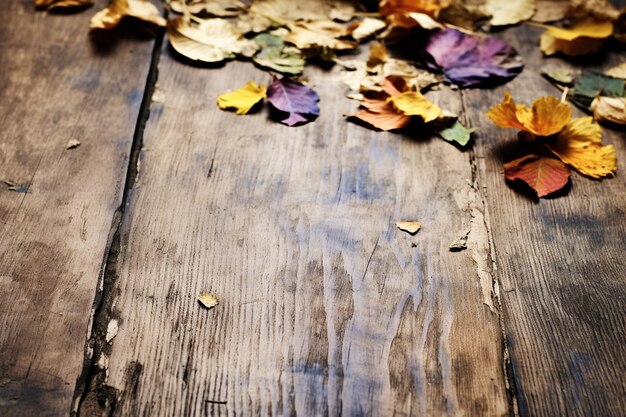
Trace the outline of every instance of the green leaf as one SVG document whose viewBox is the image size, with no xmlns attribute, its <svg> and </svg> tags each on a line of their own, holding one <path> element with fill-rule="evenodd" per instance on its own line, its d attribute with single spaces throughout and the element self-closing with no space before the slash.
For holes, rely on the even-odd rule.
<svg viewBox="0 0 626 417">
<path fill-rule="evenodd" d="M 467 128 L 464 126 L 457 120 L 453 125 L 440 131 L 439 134 L 443 139 L 449 142 L 454 142 L 462 147 L 466 146 L 471 138 L 471 134 L 477 129 L 473 128 Z"/>
<path fill-rule="evenodd" d="M 615 97 L 623 97 L 625 93 L 625 83 L 623 79 L 612 77 L 597 73 L 584 73 L 579 76 L 576 79 L 573 91 L 569 97 L 573 102 L 587 109 L 590 107 L 591 103 L 596 96 Z"/>
<path fill-rule="evenodd" d="M 255 37 L 253 40 L 263 48 L 254 56 L 253 61 L 262 67 L 284 74 L 294 75 L 301 74 L 305 65 L 305 61 L 301 53 L 297 48 L 291 47 L 285 47 L 283 41 L 280 37 L 266 33 L 262 33 Z"/>
</svg>

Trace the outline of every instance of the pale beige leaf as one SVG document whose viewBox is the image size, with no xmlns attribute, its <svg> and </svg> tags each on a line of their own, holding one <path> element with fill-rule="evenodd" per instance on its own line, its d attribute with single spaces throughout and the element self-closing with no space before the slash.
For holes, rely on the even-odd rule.
<svg viewBox="0 0 626 417">
<path fill-rule="evenodd" d="M 238 15 L 246 8 L 246 5 L 242 2 L 238 0 L 202 0 L 185 3 L 185 0 L 169 0 L 168 3 L 171 10 L 181 14 L 187 12 L 194 15 L 204 13 L 212 16 L 221 17 L 230 17 Z"/>
<path fill-rule="evenodd" d="M 523 21 L 529 20 L 535 12 L 535 0 L 487 0 L 486 6 L 486 10 L 492 17 L 490 22 L 492 26 L 500 26 L 516 24 Z"/>
<path fill-rule="evenodd" d="M 535 22 L 543 23 L 554 22 L 565 18 L 570 8 L 571 4 L 570 0 L 536 0 L 536 11 L 532 19 Z"/>
<path fill-rule="evenodd" d="M 618 65 L 607 70 L 605 74 L 612 77 L 626 79 L 626 62 L 623 63 Z"/>
<path fill-rule="evenodd" d="M 335 19 L 343 21 L 349 20 L 354 15 L 354 3 L 348 0 L 310 0 L 299 2 L 295 6 L 293 0 L 254 0 L 251 5 L 250 9 L 250 13 L 260 15 L 282 24 L 290 23 L 301 20 L 307 21 L 320 20 L 330 20 Z"/>
<path fill-rule="evenodd" d="M 410 234 L 416 234 L 421 228 L 421 223 L 417 221 L 399 221 L 395 223 L 396 227 L 401 230 Z"/>
<path fill-rule="evenodd" d="M 124 17 L 129 17 L 134 18 L 146 23 L 157 26 L 163 27 L 167 25 L 167 21 L 161 15 L 157 7 L 148 1 L 140 0 L 112 0 L 108 7 L 102 10 L 92 17 L 90 24 L 90 29 L 111 29 L 118 25 Z"/>
<path fill-rule="evenodd" d="M 605 97 L 599 96 L 594 99 L 591 105 L 591 110 L 593 111 L 594 119 L 600 121 L 608 121 L 617 124 L 626 125 L 626 97 Z"/>
<path fill-rule="evenodd" d="M 367 17 L 362 20 L 355 23 L 349 26 L 348 31 L 349 35 L 354 39 L 358 41 L 368 38 L 381 31 L 386 27 L 386 23 L 379 19 Z"/>
<path fill-rule="evenodd" d="M 328 48 L 334 50 L 348 50 L 356 48 L 357 42 L 342 39 L 338 39 L 347 34 L 347 28 L 340 24 L 327 20 L 318 20 L 320 21 L 293 23 L 288 25 L 290 32 L 285 36 L 285 41 L 293 44 L 300 49 L 321 48 Z"/>
<path fill-rule="evenodd" d="M 226 59 L 232 58 L 239 54 L 244 55 L 249 55 L 251 51 L 256 50 L 259 46 L 252 41 L 243 38 L 242 33 L 227 20 L 217 18 L 204 20 L 199 25 L 189 22 L 182 18 L 177 18 L 169 22 L 168 29 L 168 37 L 173 48 L 182 55 L 190 59 L 205 62 L 220 62 Z"/>
<path fill-rule="evenodd" d="M 201 304 L 203 306 L 208 309 L 210 309 L 218 305 L 219 301 L 213 294 L 209 293 L 200 293 L 198 296 L 198 300 Z"/>
</svg>

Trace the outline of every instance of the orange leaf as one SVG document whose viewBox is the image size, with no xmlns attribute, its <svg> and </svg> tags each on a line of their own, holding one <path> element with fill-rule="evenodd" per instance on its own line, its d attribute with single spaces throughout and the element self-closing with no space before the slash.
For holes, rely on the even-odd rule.
<svg viewBox="0 0 626 417">
<path fill-rule="evenodd" d="M 617 159 L 615 149 L 613 145 L 602 145 L 601 141 L 602 135 L 601 127 L 590 117 L 584 117 L 571 120 L 563 130 L 559 133 L 554 142 L 545 144 L 549 149 L 565 163 L 571 166 L 581 173 L 594 178 L 600 178 L 614 175 L 617 168 Z"/>
<path fill-rule="evenodd" d="M 384 99 L 365 99 L 360 103 L 366 109 L 360 109 L 352 116 L 367 123 L 376 128 L 386 131 L 403 128 L 410 122 L 411 117 L 407 116 L 395 109 L 395 107 Z"/>
<path fill-rule="evenodd" d="M 570 171 L 567 166 L 557 159 L 543 157 L 533 154 L 531 154 L 504 164 L 505 175 L 506 179 L 513 181 L 520 180 L 526 183 L 536 192 L 538 197 L 542 197 L 553 193 L 561 189 L 568 183 L 570 176 Z"/>
<path fill-rule="evenodd" d="M 436 16 L 442 8 L 446 7 L 450 4 L 450 0 L 381 0 L 380 5 L 379 12 L 384 16 L 396 13 L 413 12 L 418 12 Z"/>
<path fill-rule="evenodd" d="M 509 93 L 507 92 L 503 101 L 489 110 L 486 115 L 497 125 L 504 128 L 516 128 L 533 134 L 537 136 L 549 136 L 559 132 L 568 122 L 571 116 L 572 111 L 570 106 L 566 103 L 562 103 L 554 97 L 541 97 L 534 101 L 531 109 L 523 104 L 516 104 Z"/>
</svg>

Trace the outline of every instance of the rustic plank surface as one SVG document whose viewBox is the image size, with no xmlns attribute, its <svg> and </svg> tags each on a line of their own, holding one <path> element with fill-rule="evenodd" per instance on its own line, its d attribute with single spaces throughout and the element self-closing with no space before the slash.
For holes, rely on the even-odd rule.
<svg viewBox="0 0 626 417">
<path fill-rule="evenodd" d="M 100 43 L 87 35 L 90 12 L 73 15 L 51 15 L 33 10 L 32 0 L 0 2 L 0 12 L 5 18 L 0 28 L 0 121 L 0 180 L 14 184 L 18 191 L 13 191 L 3 182 L 0 186 L 0 416 L 61 416 L 69 414 L 77 381 L 83 370 L 86 337 L 115 212 L 120 204 L 135 125 L 149 66 L 153 41 L 126 37 L 118 43 L 113 36 Z M 69 140 L 77 140 L 82 143 L 77 149 L 65 150 Z"/>
<path fill-rule="evenodd" d="M 289 128 L 267 120 L 266 112 L 244 117 L 218 110 L 215 101 L 218 94 L 238 87 L 249 79 L 267 84 L 270 77 L 246 63 L 229 63 L 226 69 L 211 70 L 184 65 L 173 58 L 166 45 L 159 66 L 159 103 L 153 103 L 145 135 L 139 175 L 124 217 L 116 269 L 117 279 L 111 317 L 120 328 L 99 363 L 105 364 L 107 376 L 101 388 L 116 391 L 114 415 L 379 415 L 466 415 L 499 416 L 508 415 L 502 340 L 497 302 L 493 300 L 490 250 L 482 203 L 472 184 L 471 156 L 436 138 L 421 141 L 398 135 L 374 132 L 346 121 L 341 115 L 354 110 L 355 103 L 345 98 L 336 71 L 310 70 L 312 84 L 321 95 L 322 117 L 305 127 Z M 394 220 L 419 219 L 425 226 L 415 237 L 395 229 Z M 446 89 L 432 97 L 452 111 L 460 111 L 459 95 Z M 205 291 L 215 292 L 221 304 L 208 312 L 197 304 L 196 294 Z M 448 244 L 469 231 L 469 250 L 458 253 L 448 251 Z"/>
<path fill-rule="evenodd" d="M 626 344 L 626 265 L 623 254 L 626 244 L 624 161 L 626 157 L 625 135 L 623 131 L 604 129 L 605 142 L 614 144 L 617 149 L 618 177 L 599 182 L 573 173 L 573 186 L 566 197 L 537 201 L 504 185 L 502 163 L 521 156 L 515 132 L 494 127 L 484 115 L 489 106 L 500 101 L 505 91 L 511 91 L 517 100 L 528 103 L 541 95 L 560 96 L 560 92 L 539 76 L 541 65 L 568 64 L 558 59 L 543 60 L 537 46 L 540 30 L 528 27 L 518 27 L 501 34 L 525 56 L 528 68 L 513 82 L 495 90 L 473 90 L 464 93 L 470 121 L 480 128 L 476 149 L 481 183 L 486 184 L 488 208 L 492 220 L 498 278 L 501 284 L 506 335 L 511 353 L 516 393 L 521 416 L 623 416 L 626 409 L 626 356 L 623 351 Z M 609 57 L 598 56 L 579 61 L 593 69 L 605 68 L 620 55 L 615 53 Z M 584 115 L 576 109 L 575 117 Z"/>
</svg>

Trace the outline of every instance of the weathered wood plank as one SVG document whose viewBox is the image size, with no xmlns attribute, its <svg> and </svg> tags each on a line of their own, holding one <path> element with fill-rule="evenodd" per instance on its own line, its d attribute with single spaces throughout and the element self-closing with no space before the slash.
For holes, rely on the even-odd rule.
<svg viewBox="0 0 626 417">
<path fill-rule="evenodd" d="M 114 388 L 122 400 L 114 415 L 340 415 L 468 415 L 497 416 L 508 415 L 501 330 L 492 295 L 491 259 L 481 200 L 473 187 L 469 153 L 463 153 L 439 139 L 421 140 L 375 132 L 345 121 L 342 115 L 354 109 L 335 73 L 311 69 L 309 76 L 321 97 L 322 117 L 308 126 L 289 128 L 267 120 L 267 113 L 243 117 L 219 111 L 214 103 L 218 94 L 238 87 L 250 79 L 267 84 L 269 77 L 246 63 L 230 63 L 226 69 L 212 70 L 192 67 L 176 61 L 165 47 L 159 68 L 159 86 L 165 99 L 153 105 L 145 134 L 141 170 L 123 220 L 113 315 L 120 325 L 109 355 L 99 362 L 108 364 L 106 385 Z M 393 221 L 416 218 L 423 222 L 423 229 L 414 238 L 395 229 Z M 204 290 L 214 292 L 222 303 L 208 312 L 197 304 L 196 295 Z M 470 249 L 459 253 L 448 252 L 448 244 L 470 230 Z M 448 90 L 435 96 L 449 110 L 461 110 L 457 95 Z"/>
<path fill-rule="evenodd" d="M 0 12 L 5 18 L 0 28 L 0 92 L 0 180 L 13 181 L 28 192 L 13 192 L 2 183 L 0 190 L 0 416 L 60 416 L 69 414 L 78 378 L 83 369 L 85 342 L 104 257 L 116 210 L 120 205 L 134 130 L 150 63 L 153 42 L 148 39 L 105 39 L 101 45 L 89 38 L 88 23 L 93 12 L 70 15 L 53 15 L 35 11 L 30 0 L 0 2 Z M 82 142 L 78 148 L 65 150 L 70 138 Z"/>
<path fill-rule="evenodd" d="M 465 93 L 470 120 L 480 128 L 476 151 L 481 183 L 486 184 L 488 207 L 492 219 L 498 278 L 501 284 L 506 333 L 512 356 L 512 364 L 521 416 L 622 416 L 626 407 L 626 385 L 623 376 L 626 371 L 626 319 L 625 313 L 626 291 L 626 265 L 623 260 L 623 252 L 626 245 L 624 162 L 626 158 L 626 145 L 623 132 L 604 129 L 605 142 L 614 144 L 617 149 L 619 170 L 616 178 L 598 182 L 574 173 L 572 188 L 566 197 L 536 201 L 506 186 L 502 173 L 502 163 L 519 157 L 515 131 L 496 128 L 484 115 L 490 106 L 501 101 L 504 91 L 511 91 L 517 100 L 528 103 L 541 95 L 561 95 L 558 91 L 540 76 L 539 69 L 547 62 L 557 65 L 558 59 L 543 60 L 537 46 L 540 30 L 528 27 L 519 27 L 501 34 L 523 54 L 527 62 L 527 70 L 511 83 L 495 90 L 472 91 Z M 602 64 L 598 58 L 582 62 Z M 575 111 L 577 118 L 583 114 Z"/>
</svg>

